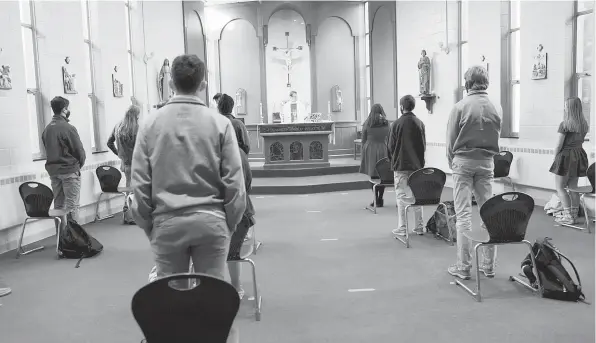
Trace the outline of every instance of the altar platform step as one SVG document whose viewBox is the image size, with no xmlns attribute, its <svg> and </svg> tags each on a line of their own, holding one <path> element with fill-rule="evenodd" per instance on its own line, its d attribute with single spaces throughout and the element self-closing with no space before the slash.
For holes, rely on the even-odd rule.
<svg viewBox="0 0 596 343">
<path fill-rule="evenodd" d="M 301 168 L 273 170 L 269 169 L 263 169 L 263 162 L 251 161 L 250 164 L 253 178 L 268 178 L 285 177 L 294 178 L 299 177 L 320 176 L 346 174 L 358 173 L 360 165 L 360 160 L 354 160 L 352 156 L 349 158 L 344 158 L 330 159 L 330 167 L 310 168 Z"/>
<path fill-rule="evenodd" d="M 253 178 L 251 194 L 256 195 L 291 194 L 310 194 L 332 192 L 368 189 L 372 187 L 367 176 L 359 173 L 349 173 L 347 174 L 319 175 L 315 176 L 289 177 L 265 177 Z"/>
</svg>

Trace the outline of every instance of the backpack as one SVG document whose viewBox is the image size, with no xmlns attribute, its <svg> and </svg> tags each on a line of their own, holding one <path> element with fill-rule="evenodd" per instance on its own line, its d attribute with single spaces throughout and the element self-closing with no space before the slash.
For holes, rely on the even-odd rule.
<svg viewBox="0 0 596 343">
<path fill-rule="evenodd" d="M 443 206 L 439 205 L 433 216 L 428 220 L 426 227 L 428 232 L 432 232 L 437 236 L 447 239 L 450 237 L 450 229 L 453 234 L 453 242 L 456 242 L 455 227 L 456 219 L 454 205 L 454 201 L 448 201 L 444 202 L 447 208 L 447 216 L 445 215 Z"/>
<path fill-rule="evenodd" d="M 581 283 L 580 278 L 576 269 L 572 262 L 557 249 L 551 242 L 551 238 L 546 237 L 535 241 L 532 250 L 537 266 L 538 275 L 542 288 L 541 292 L 543 297 L 552 299 L 568 301 L 584 301 L 585 297 L 581 289 Z M 531 256 L 528 254 L 521 264 L 522 270 L 524 274 L 535 288 L 537 287 L 536 276 L 533 272 Z M 563 265 L 561 258 L 567 261 L 569 265 L 573 268 L 578 283 L 576 284 Z"/>
<path fill-rule="evenodd" d="M 58 254 L 60 258 L 75 259 L 79 259 L 75 267 L 78 268 L 82 259 L 92 257 L 100 253 L 103 249 L 103 245 L 96 239 L 90 235 L 74 220 L 69 215 L 67 221 L 66 227 L 63 233 L 61 233 L 58 244 Z"/>
</svg>

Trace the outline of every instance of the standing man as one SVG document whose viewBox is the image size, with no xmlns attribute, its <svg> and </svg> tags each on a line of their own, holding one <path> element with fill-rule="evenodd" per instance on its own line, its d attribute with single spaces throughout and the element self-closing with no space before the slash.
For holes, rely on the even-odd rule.
<svg viewBox="0 0 596 343">
<path fill-rule="evenodd" d="M 46 154 L 46 161 L 45 168 L 50 177 L 54 196 L 54 205 L 55 209 L 65 209 L 74 221 L 78 220 L 78 211 L 80 195 L 81 179 L 81 169 L 84 165 L 86 157 L 85 151 L 76 128 L 69 123 L 70 112 L 69 107 L 69 100 L 57 95 L 50 103 L 54 115 L 51 122 L 47 126 L 42 135 L 42 139 Z M 64 228 L 67 223 L 63 223 Z"/>
<path fill-rule="evenodd" d="M 394 174 L 395 191 L 398 208 L 398 228 L 393 230 L 393 233 L 400 236 L 405 236 L 406 232 L 406 217 L 405 208 L 408 204 L 412 204 L 416 201 L 408 184 L 408 178 L 413 172 L 424 167 L 425 163 L 425 150 L 426 146 L 425 131 L 425 127 L 422 121 L 412 112 L 415 107 L 415 98 L 409 94 L 400 99 L 400 112 L 403 114 L 395 121 L 391 125 L 388 143 L 388 154 Z M 412 230 L 419 235 L 423 235 L 424 224 L 422 216 L 422 209 L 419 207 L 415 207 L 415 228 Z"/>
<path fill-rule="evenodd" d="M 235 229 L 244 214 L 246 203 L 245 187 L 240 154 L 234 129 L 229 119 L 208 108 L 197 94 L 205 88 L 205 64 L 195 55 L 182 55 L 175 58 L 172 64 L 172 84 L 175 94 L 163 107 L 154 112 L 141 124 L 133 153 L 132 170 L 132 186 L 135 198 L 133 205 L 133 215 L 136 222 L 147 234 L 154 254 L 158 278 L 173 274 L 188 272 L 191 258 L 193 262 L 195 271 L 224 279 L 231 234 Z"/>
<path fill-rule="evenodd" d="M 447 158 L 452 171 L 454 187 L 454 201 L 457 223 L 457 263 L 448 268 L 448 273 L 464 280 L 470 279 L 471 259 L 471 242 L 462 234 L 466 231 L 471 231 L 472 209 L 472 197 L 474 193 L 479 209 L 492 195 L 492 183 L 494 165 L 493 158 L 499 151 L 499 139 L 501 127 L 501 108 L 497 107 L 490 101 L 486 91 L 489 85 L 487 69 L 480 66 L 473 66 L 464 75 L 467 96 L 456 104 L 450 114 L 447 127 Z M 484 246 L 479 251 L 482 255 L 480 259 L 480 268 L 487 277 L 494 277 L 494 271 L 496 250 L 494 246 Z M 483 222 L 482 227 L 486 229 Z"/>
</svg>

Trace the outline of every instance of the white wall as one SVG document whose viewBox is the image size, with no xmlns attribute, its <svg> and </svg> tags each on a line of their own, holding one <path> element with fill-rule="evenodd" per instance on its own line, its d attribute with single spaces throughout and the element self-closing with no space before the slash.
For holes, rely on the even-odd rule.
<svg viewBox="0 0 596 343">
<path fill-rule="evenodd" d="M 500 139 L 501 149 L 513 151 L 514 159 L 511 175 L 518 190 L 527 192 L 534 196 L 537 204 L 544 204 L 554 191 L 554 177 L 548 170 L 553 160 L 557 127 L 562 118 L 564 101 L 567 90 L 567 81 L 572 77 L 569 65 L 571 53 L 571 20 L 573 3 L 569 1 L 558 1 L 540 2 L 522 1 L 521 12 L 521 85 L 522 89 L 520 130 L 519 139 Z M 457 7 L 455 2 L 449 2 L 448 16 L 449 38 L 451 51 L 448 55 L 439 51 L 438 42 L 445 41 L 445 2 L 397 2 L 398 72 L 398 92 L 400 97 L 406 94 L 418 94 L 418 75 L 416 64 L 421 49 L 426 49 L 432 61 L 431 88 L 439 97 L 435 105 L 433 114 L 425 114 L 424 103 L 418 100 L 415 112 L 425 123 L 427 131 L 427 163 L 450 173 L 445 156 L 445 127 L 449 113 L 456 100 L 458 54 L 456 42 L 457 18 Z M 501 20 L 503 15 L 500 1 L 469 1 L 469 61 L 473 64 L 479 64 L 481 55 L 485 55 L 489 66 L 491 85 L 488 90 L 489 96 L 499 106 L 502 96 L 499 84 L 507 81 L 501 79 Z M 543 44 L 548 53 L 548 78 L 544 80 L 530 80 L 530 74 L 533 56 L 539 43 Z M 583 144 L 589 155 L 590 162 L 594 162 L 594 110 L 592 105 L 590 142 Z M 504 187 L 498 182 L 494 191 L 502 191 Z M 579 182 L 587 183 L 585 179 Z"/>
<path fill-rule="evenodd" d="M 379 8 L 372 19 L 373 25 L 371 34 L 372 48 L 371 46 L 372 83 L 373 95 L 372 99 L 374 103 L 378 103 L 382 105 L 389 120 L 393 120 L 397 119 L 397 109 L 395 105 L 394 92 L 394 48 L 393 39 L 395 33 L 391 21 L 392 17 L 392 13 L 388 11 L 389 7 L 385 5 Z"/>
<path fill-rule="evenodd" d="M 82 172 L 81 217 L 83 223 L 90 221 L 93 215 L 94 203 L 100 191 L 94 172 L 99 165 L 106 164 L 120 165 L 116 158 L 111 152 L 91 153 L 91 114 L 87 109 L 88 87 L 83 38 L 82 10 L 79 1 L 39 1 L 35 3 L 39 42 L 39 55 L 40 77 L 46 121 L 51 118 L 49 100 L 58 94 L 71 100 L 71 123 L 76 126 L 88 156 L 86 165 Z M 51 185 L 44 167 L 45 161 L 33 161 L 30 139 L 31 130 L 26 116 L 27 110 L 23 45 L 21 33 L 19 5 L 17 1 L 1 1 L 0 6 L 0 20 L 3 24 L 3 30 L 0 36 L 0 65 L 11 65 L 13 90 L 0 91 L 0 118 L 3 124 L 0 128 L 0 253 L 16 247 L 19 226 L 25 218 L 24 208 L 18 194 L 18 186 L 25 181 L 35 181 Z M 122 117 L 130 101 L 124 3 L 119 1 L 90 1 L 95 52 L 96 95 L 99 101 L 99 116 L 103 126 L 102 141 L 103 146 L 110 130 Z M 162 58 L 184 53 L 182 6 L 181 1 L 154 1 L 150 2 L 138 2 L 132 11 L 132 21 L 136 95 L 146 110 L 157 102 L 156 78 Z M 44 238 L 54 234 L 52 221 L 34 221 L 29 224 L 25 236 L 25 243 Z M 70 57 L 69 72 L 76 74 L 78 94 L 64 95 L 61 71 L 66 56 Z M 112 75 L 114 66 L 118 66 L 118 77 L 124 84 L 124 98 L 114 98 L 112 94 Z M 146 46 L 149 53 L 153 52 L 155 56 L 147 70 L 143 61 Z M 117 210 L 122 204 L 122 199 L 106 203 L 110 210 Z M 107 207 L 104 203 L 101 208 L 104 215 Z M 56 25 L 56 18 L 60 18 L 60 25 Z"/>
</svg>

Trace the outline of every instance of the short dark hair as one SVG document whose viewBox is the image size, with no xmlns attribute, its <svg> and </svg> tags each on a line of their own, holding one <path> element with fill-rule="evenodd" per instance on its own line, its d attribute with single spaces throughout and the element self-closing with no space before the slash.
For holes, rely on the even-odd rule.
<svg viewBox="0 0 596 343">
<path fill-rule="evenodd" d="M 222 93 L 218 93 L 214 95 L 213 98 L 214 101 L 218 102 L 221 97 L 222 97 Z"/>
<path fill-rule="evenodd" d="M 402 106 L 405 113 L 406 112 L 411 112 L 415 107 L 415 100 L 413 96 L 411 95 L 404 95 L 400 100 L 400 106 Z"/>
<path fill-rule="evenodd" d="M 178 56 L 173 60 L 171 69 L 172 79 L 177 91 L 184 94 L 192 94 L 196 92 L 204 78 L 206 68 L 204 63 L 197 55 L 191 54 L 193 55 L 182 55 Z"/>
<path fill-rule="evenodd" d="M 52 99 L 50 103 L 52 110 L 55 115 L 59 115 L 62 111 L 65 108 L 69 106 L 69 100 L 65 98 L 60 96 L 57 96 Z"/>
<path fill-rule="evenodd" d="M 227 94 L 222 94 L 217 106 L 220 113 L 223 114 L 228 114 L 232 113 L 234 106 L 235 103 L 232 97 Z"/>
<path fill-rule="evenodd" d="M 297 95 L 297 91 L 292 90 L 289 94 L 290 97 L 294 95 Z"/>
</svg>

